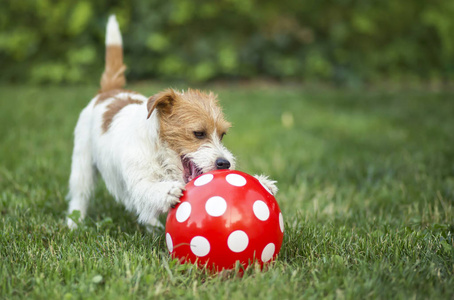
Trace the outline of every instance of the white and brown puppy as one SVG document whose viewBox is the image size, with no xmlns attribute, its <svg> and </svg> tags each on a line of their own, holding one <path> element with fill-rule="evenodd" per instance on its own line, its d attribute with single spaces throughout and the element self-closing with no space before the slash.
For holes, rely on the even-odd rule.
<svg viewBox="0 0 454 300">
<path fill-rule="evenodd" d="M 82 220 L 85 216 L 89 200 L 94 190 L 97 172 L 101 174 L 110 193 L 129 210 L 137 214 L 139 223 L 152 226 L 161 226 L 157 217 L 179 202 L 186 183 L 202 173 L 217 169 L 235 168 L 235 158 L 222 144 L 222 139 L 231 125 L 225 119 L 214 94 L 191 89 L 181 92 L 169 89 L 148 98 L 137 93 L 120 89 L 125 85 L 122 43 L 122 39 L 115 16 L 111 16 L 107 24 L 106 43 L 106 65 L 101 81 L 101 91 L 81 113 L 76 127 L 69 188 L 69 213 L 79 209 Z M 256 177 L 273 192 L 278 192 L 274 182 L 263 176 Z M 76 223 L 68 217 L 68 225 L 72 228 L 76 227 Z"/>
</svg>

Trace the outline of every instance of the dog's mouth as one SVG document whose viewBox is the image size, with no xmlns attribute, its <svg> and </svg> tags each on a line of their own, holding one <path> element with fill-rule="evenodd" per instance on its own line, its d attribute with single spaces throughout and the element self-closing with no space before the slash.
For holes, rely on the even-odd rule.
<svg viewBox="0 0 454 300">
<path fill-rule="evenodd" d="M 183 178 L 185 183 L 187 183 L 203 173 L 201 169 L 196 166 L 195 163 L 188 158 L 182 157 L 181 160 L 182 160 L 183 170 Z"/>
</svg>

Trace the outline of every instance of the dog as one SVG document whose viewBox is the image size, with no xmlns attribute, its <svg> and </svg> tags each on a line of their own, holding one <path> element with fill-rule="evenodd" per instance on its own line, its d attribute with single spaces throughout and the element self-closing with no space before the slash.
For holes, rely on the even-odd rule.
<svg viewBox="0 0 454 300">
<path fill-rule="evenodd" d="M 107 23 L 105 69 L 101 79 L 101 88 L 99 92 L 81 112 L 74 133 L 74 145 L 68 194 L 69 206 L 69 214 L 76 210 L 80 211 L 80 220 L 74 220 L 68 217 L 67 223 L 70 228 L 76 228 L 78 223 L 86 216 L 88 204 L 94 190 L 97 174 L 101 175 L 109 192 L 130 211 L 136 214 L 139 223 L 146 225 L 149 230 L 163 227 L 158 218 L 177 204 L 185 189 L 185 184 L 203 173 L 218 169 L 235 169 L 235 159 L 231 152 L 222 144 L 222 140 L 231 126 L 225 119 L 215 94 L 192 89 L 181 91 L 167 89 L 150 97 L 146 97 L 136 92 L 122 89 L 126 82 L 124 72 L 122 38 L 116 18 L 112 14 Z M 258 180 L 274 194 L 277 192 L 276 182 L 263 175 L 254 175 Z"/>
</svg>

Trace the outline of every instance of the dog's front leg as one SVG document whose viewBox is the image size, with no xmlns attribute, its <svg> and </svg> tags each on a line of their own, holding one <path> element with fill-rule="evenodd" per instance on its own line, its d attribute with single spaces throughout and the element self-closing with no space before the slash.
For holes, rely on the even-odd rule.
<svg viewBox="0 0 454 300">
<path fill-rule="evenodd" d="M 136 178 L 136 180 L 132 180 L 128 186 L 128 198 L 126 206 L 137 212 L 139 222 L 143 224 L 155 227 L 161 227 L 158 218 L 160 214 L 168 212 L 169 209 L 179 203 L 184 190 L 184 183 L 177 181 L 157 181 L 144 177 L 142 178 Z"/>
<path fill-rule="evenodd" d="M 128 153 L 127 158 L 123 155 L 122 169 L 122 173 L 124 185 L 123 201 L 126 207 L 137 214 L 139 222 L 145 225 L 150 225 L 155 227 L 159 227 L 159 223 L 158 219 L 159 215 L 168 212 L 169 209 L 179 203 L 185 187 L 183 180 L 178 180 L 178 174 L 165 169 L 160 164 L 149 157 L 145 157 L 139 153 Z"/>
</svg>

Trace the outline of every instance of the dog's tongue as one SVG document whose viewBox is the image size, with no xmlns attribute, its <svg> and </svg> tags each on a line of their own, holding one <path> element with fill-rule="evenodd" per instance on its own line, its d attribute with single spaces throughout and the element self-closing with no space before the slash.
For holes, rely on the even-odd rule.
<svg viewBox="0 0 454 300">
<path fill-rule="evenodd" d="M 182 158 L 183 165 L 184 171 L 184 177 L 185 183 L 188 183 L 189 182 L 198 176 L 202 174 L 201 170 L 197 168 L 197 167 L 191 160 Z"/>
<path fill-rule="evenodd" d="M 190 162 L 190 175 L 188 179 L 190 181 L 202 174 L 202 171 L 196 167 L 196 165 L 192 162 Z"/>
</svg>

